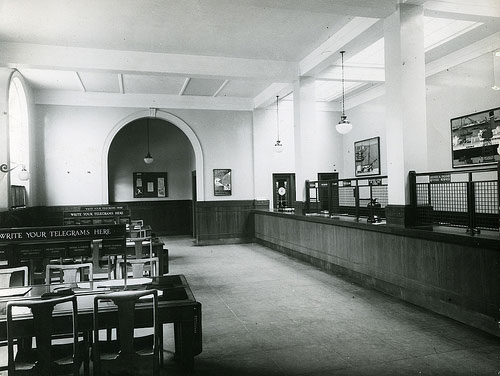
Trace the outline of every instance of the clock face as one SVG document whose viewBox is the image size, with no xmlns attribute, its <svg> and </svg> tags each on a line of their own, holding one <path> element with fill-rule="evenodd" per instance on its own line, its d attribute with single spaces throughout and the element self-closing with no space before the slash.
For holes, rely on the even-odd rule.
<svg viewBox="0 0 500 376">
<path fill-rule="evenodd" d="M 281 196 L 285 195 L 286 193 L 286 189 L 284 187 L 280 187 L 278 190 L 278 194 Z"/>
</svg>

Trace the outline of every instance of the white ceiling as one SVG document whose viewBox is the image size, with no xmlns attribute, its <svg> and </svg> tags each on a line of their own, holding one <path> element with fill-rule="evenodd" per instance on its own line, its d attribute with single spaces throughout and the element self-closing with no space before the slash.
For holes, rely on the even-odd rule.
<svg viewBox="0 0 500 376">
<path fill-rule="evenodd" d="M 49 100 L 61 104 L 95 103 L 129 104 L 140 97 L 140 107 L 155 103 L 155 107 L 220 108 L 249 110 L 269 105 L 279 95 L 283 97 L 290 93 L 299 74 L 315 76 L 318 101 L 331 102 L 333 109 L 337 109 L 341 91 L 340 50 L 345 49 L 346 106 L 355 105 L 380 93 L 379 87 L 384 84 L 384 56 L 383 19 L 395 11 L 398 0 L 147 0 L 140 1 L 132 0 L 0 0 L 0 66 L 18 68 L 35 90 L 37 103 Z M 413 0 L 406 2 L 423 6 L 426 56 L 429 74 L 434 74 L 451 66 L 500 48 L 500 0 Z"/>
</svg>

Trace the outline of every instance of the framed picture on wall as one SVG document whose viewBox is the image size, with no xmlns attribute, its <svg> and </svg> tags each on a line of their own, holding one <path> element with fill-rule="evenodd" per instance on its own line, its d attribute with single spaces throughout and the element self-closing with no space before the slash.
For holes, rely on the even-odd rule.
<svg viewBox="0 0 500 376">
<path fill-rule="evenodd" d="M 489 110 L 467 115 L 451 119 L 452 157 L 452 168 L 494 163 L 500 161 L 500 108 L 496 108 Z"/>
<path fill-rule="evenodd" d="M 375 137 L 368 139 L 354 142 L 355 162 L 355 176 L 375 175 L 379 175 L 381 173 L 380 164 L 380 137 Z"/>
<path fill-rule="evenodd" d="M 214 169 L 213 172 L 214 196 L 228 196 L 232 194 L 231 175 L 231 169 Z"/>
</svg>

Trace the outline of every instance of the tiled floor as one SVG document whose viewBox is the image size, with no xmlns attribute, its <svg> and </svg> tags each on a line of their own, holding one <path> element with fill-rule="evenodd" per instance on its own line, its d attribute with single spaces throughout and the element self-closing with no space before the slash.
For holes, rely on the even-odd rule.
<svg viewBox="0 0 500 376">
<path fill-rule="evenodd" d="M 170 263 L 170 274 L 185 274 L 197 299 L 203 305 L 203 352 L 195 358 L 195 375 L 305 375 L 500 375 L 500 339 L 372 290 L 368 290 L 343 279 L 255 244 L 194 247 L 191 238 L 163 238 L 169 249 Z M 163 371 L 165 375 L 181 375 L 169 352 L 173 348 L 171 328 L 166 328 L 167 365 Z"/>
</svg>

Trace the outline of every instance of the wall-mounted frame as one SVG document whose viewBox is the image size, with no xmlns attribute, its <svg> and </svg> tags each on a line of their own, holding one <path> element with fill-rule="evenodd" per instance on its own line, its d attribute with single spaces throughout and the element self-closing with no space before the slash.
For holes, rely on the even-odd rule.
<svg viewBox="0 0 500 376">
<path fill-rule="evenodd" d="M 214 196 L 228 196 L 232 194 L 231 170 L 232 169 L 214 169 L 213 172 Z"/>
<path fill-rule="evenodd" d="M 375 137 L 363 140 L 354 142 L 355 160 L 355 176 L 375 175 L 379 175 L 381 173 L 380 162 L 380 137 Z"/>
<path fill-rule="evenodd" d="M 500 108 L 497 108 L 450 119 L 451 131 L 452 159 L 452 168 L 490 164 L 500 161 L 499 147 L 500 141 Z"/>
<path fill-rule="evenodd" d="M 161 198 L 168 197 L 168 187 L 167 172 L 133 172 L 133 198 Z"/>
</svg>

